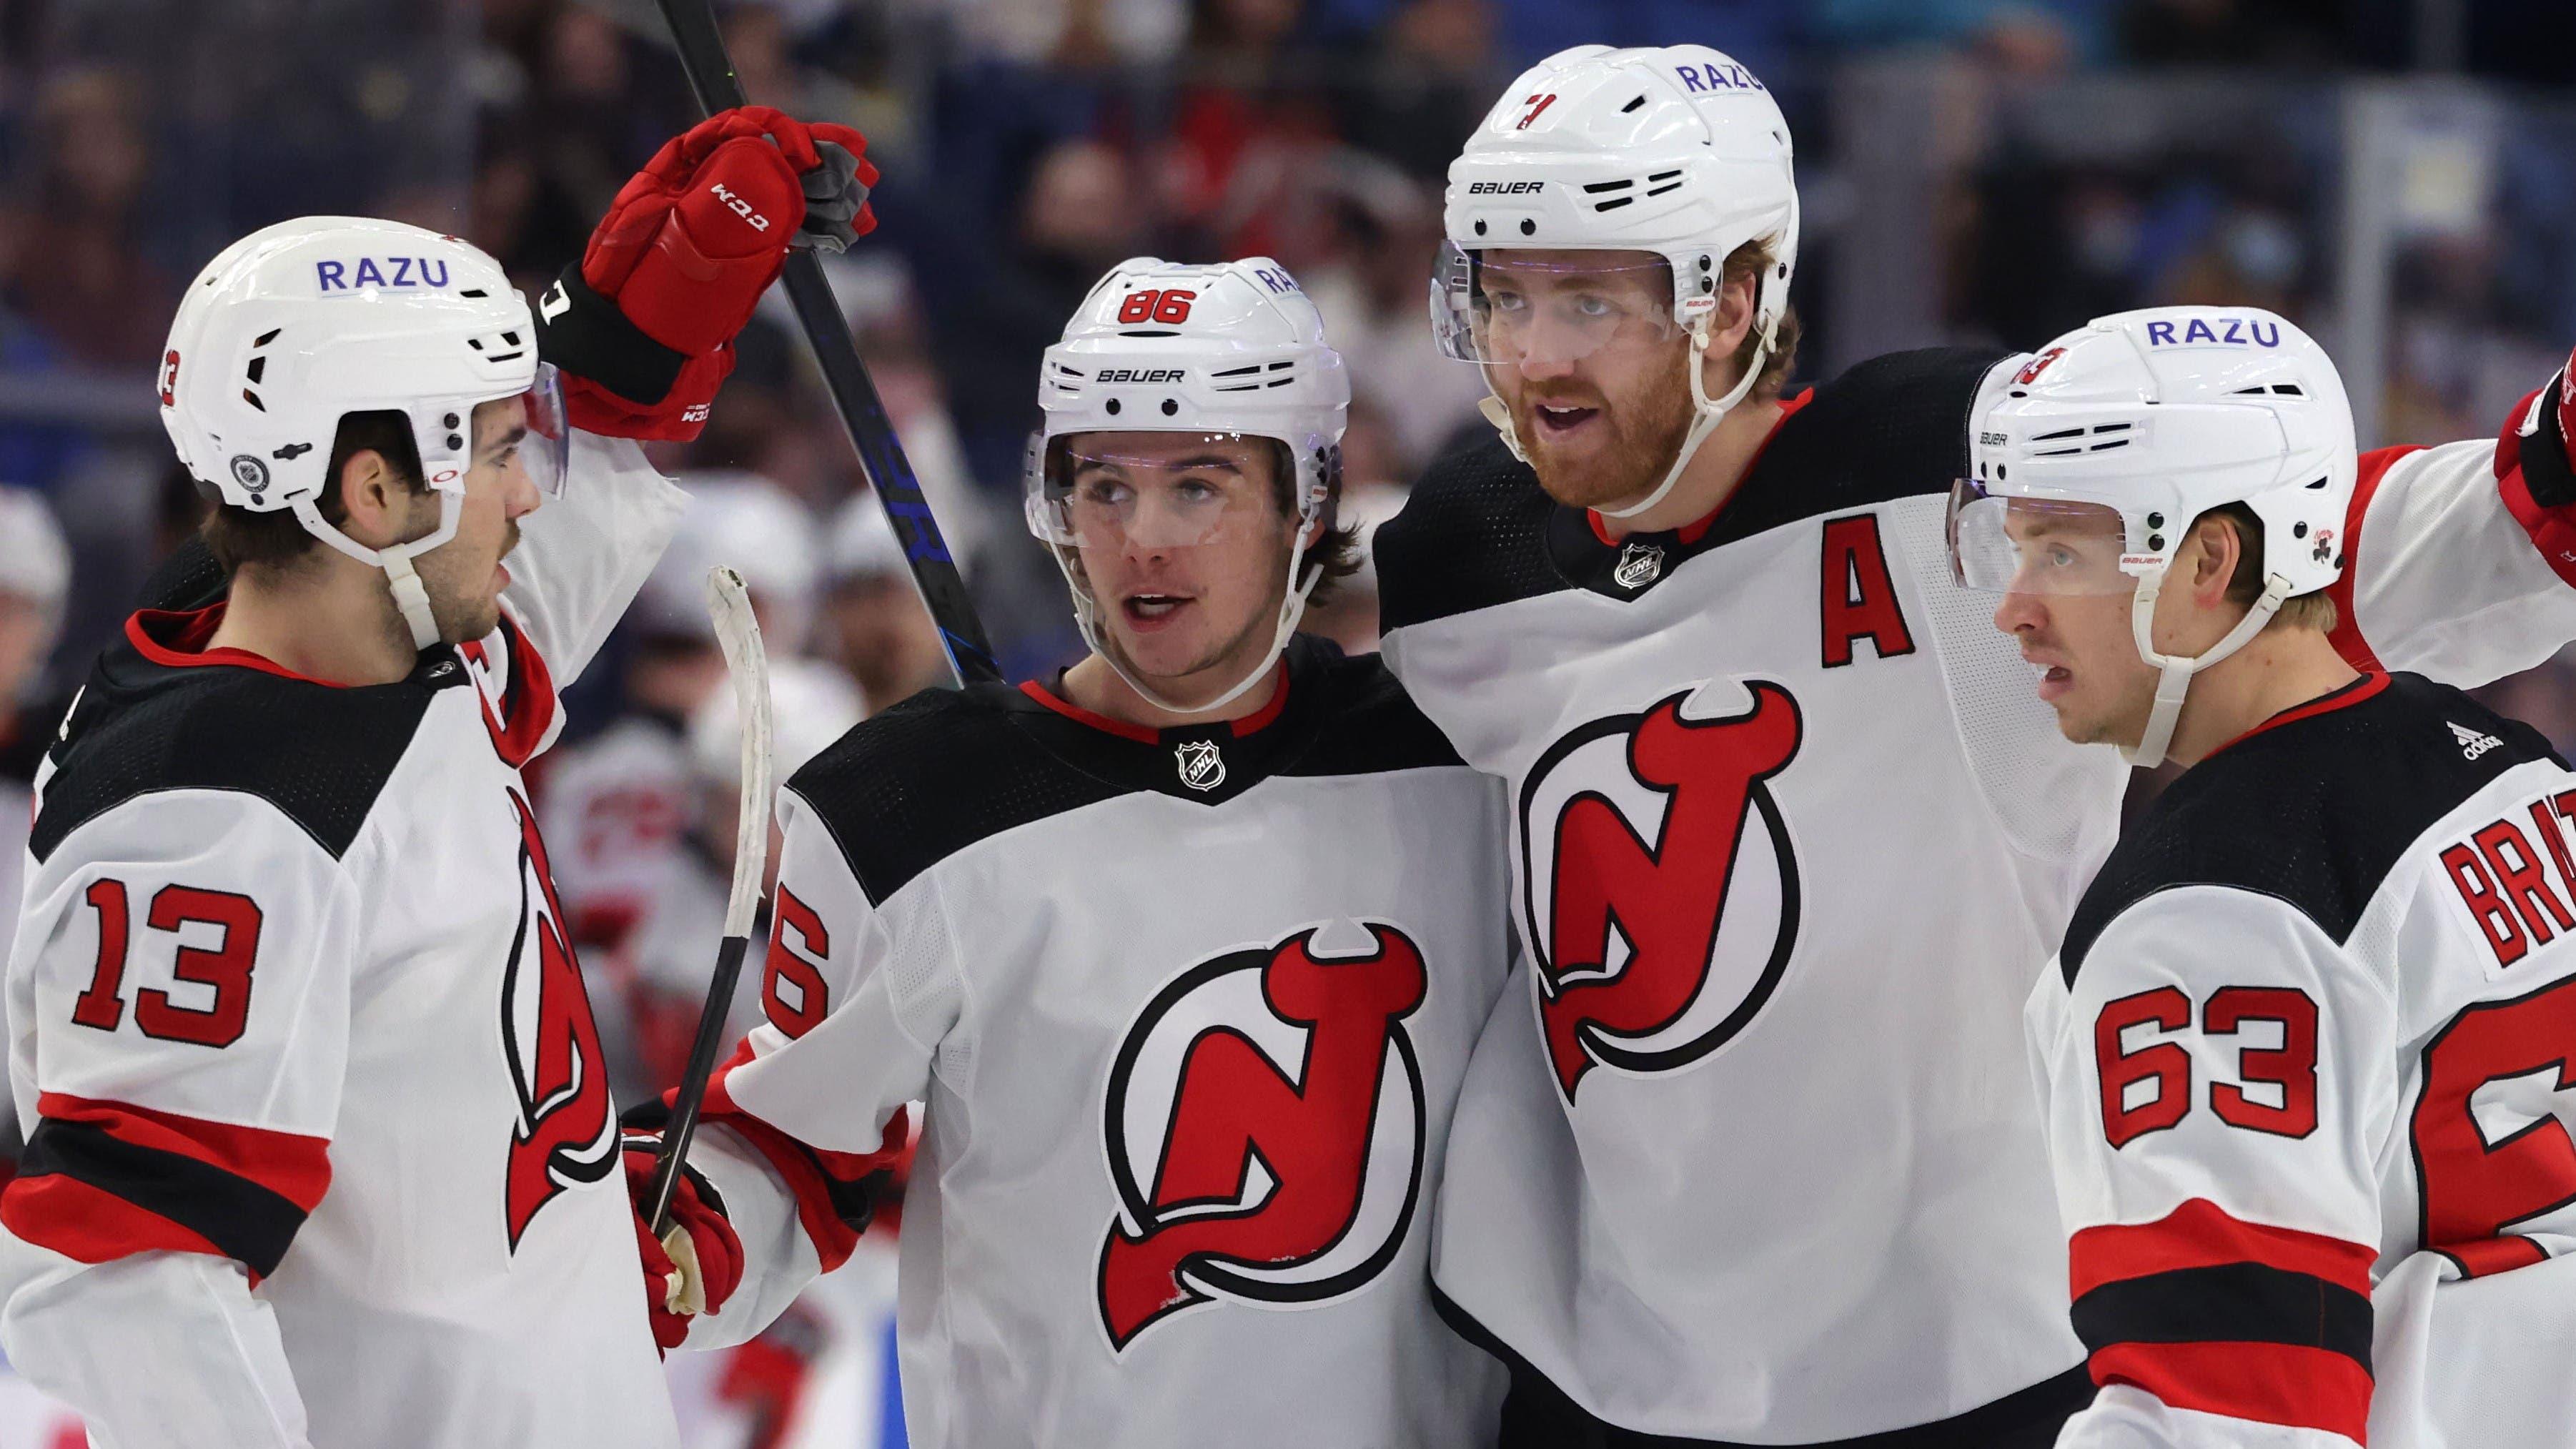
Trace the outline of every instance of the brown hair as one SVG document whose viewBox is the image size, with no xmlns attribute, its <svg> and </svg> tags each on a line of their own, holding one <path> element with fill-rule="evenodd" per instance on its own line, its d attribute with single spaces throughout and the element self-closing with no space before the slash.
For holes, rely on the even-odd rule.
<svg viewBox="0 0 2576 1449">
<path fill-rule="evenodd" d="M 1334 597 L 1341 582 L 1360 571 L 1363 561 L 1358 525 L 1340 525 L 1337 512 L 1343 483 L 1338 444 L 1329 449 L 1322 464 L 1328 484 L 1323 517 L 1325 529 L 1315 544 L 1304 553 L 1301 562 L 1319 569 L 1318 581 L 1308 596 L 1309 606 L 1323 605 Z M 1283 513 L 1293 521 L 1297 515 L 1294 491 L 1296 472 L 1293 455 L 1284 441 L 1277 446 L 1274 464 L 1273 497 Z"/>
<path fill-rule="evenodd" d="M 1774 335 L 1774 345 L 1749 396 L 1761 399 L 1776 398 L 1782 391 L 1793 368 L 1803 328 L 1795 308 L 1784 302 Z M 1746 242 L 1729 254 L 1721 268 L 1721 288 L 1743 280 L 1752 282 L 1757 300 L 1764 287 L 1786 288 L 1788 282 L 1778 275 L 1779 262 L 1767 240 L 1758 239 Z M 1758 329 L 1749 329 L 1732 358 L 1738 376 L 1752 361 L 1761 339 Z"/>
<path fill-rule="evenodd" d="M 2235 530 L 2240 543 L 2240 553 L 2225 594 L 2229 601 L 2251 606 L 2263 593 L 2265 577 L 2263 565 L 2265 530 L 2261 521 L 2246 504 L 2234 503 L 2212 510 L 2203 517 L 2218 520 Z M 2339 624 L 2339 609 L 2325 589 L 2286 598 L 2265 628 L 2311 629 L 2321 633 L 2332 633 Z"/>
<path fill-rule="evenodd" d="M 246 567 L 278 569 L 296 564 L 321 542 L 287 509 L 260 512 L 220 503 L 201 526 L 209 550 L 228 575 Z M 337 526 L 347 517 L 339 485 L 346 462 L 359 451 L 375 451 L 417 493 L 423 488 L 416 444 L 406 414 L 393 410 L 349 412 L 341 417 L 325 473 L 326 484 L 316 502 L 323 521 Z"/>
</svg>

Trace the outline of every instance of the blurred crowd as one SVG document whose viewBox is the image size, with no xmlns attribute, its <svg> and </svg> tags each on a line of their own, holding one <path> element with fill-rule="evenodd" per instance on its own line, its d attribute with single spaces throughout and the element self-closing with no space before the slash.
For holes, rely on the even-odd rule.
<svg viewBox="0 0 2576 1449">
<path fill-rule="evenodd" d="M 1808 375 L 1888 346 L 1972 339 L 2026 347 L 2102 311 L 2183 300 L 2267 305 L 2366 353 L 2364 429 L 2387 441 L 2486 434 L 2576 338 L 2576 5 L 2546 0 L 728 0 L 724 32 L 746 91 L 761 102 L 862 128 L 882 169 L 878 233 L 828 269 L 866 360 L 1014 678 L 1053 670 L 1079 650 L 1053 566 L 1019 525 L 1020 470 L 1040 355 L 1094 279 L 1123 257 L 1274 256 L 1316 297 L 1354 378 L 1345 509 L 1366 522 L 1390 515 L 1425 462 L 1476 421 L 1477 374 L 1437 356 L 1422 311 L 1446 162 L 1513 73 L 1567 44 L 1701 41 L 1729 51 L 1772 84 L 1797 130 L 1808 227 L 1800 283 Z M 10 809 L 52 715 L 147 573 L 204 508 L 158 433 L 148 380 L 180 286 L 226 240 L 288 214 L 378 213 L 457 232 L 497 255 L 532 296 L 572 259 L 617 186 L 696 112 L 646 0 L 26 0 L 0 10 L 0 472 L 0 812 Z M 756 319 L 706 434 L 657 456 L 695 495 L 683 539 L 573 699 L 573 732 L 540 781 L 546 824 L 624 1097 L 670 1084 L 687 1043 L 734 847 L 735 723 L 697 581 L 718 560 L 748 575 L 777 666 L 780 776 L 863 716 L 946 676 L 938 646 L 783 306 Z M 2576 669 L 2548 668 L 2497 687 L 2507 707 L 2576 744 Z M 1365 580 L 1309 627 L 1373 648 L 1375 603 Z M 2402 75 L 2426 101 L 2356 130 L 2375 81 Z M 2359 169 L 2355 136 L 2395 136 L 2392 186 Z"/>
</svg>

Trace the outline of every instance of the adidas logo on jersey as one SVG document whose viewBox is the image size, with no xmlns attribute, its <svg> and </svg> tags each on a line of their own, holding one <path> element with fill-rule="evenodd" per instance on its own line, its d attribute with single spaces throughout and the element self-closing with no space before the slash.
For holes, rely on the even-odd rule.
<svg viewBox="0 0 2576 1449">
<path fill-rule="evenodd" d="M 2474 761 L 2490 750 L 2501 747 L 2503 742 L 2495 737 L 2484 734 L 2452 721 L 2449 726 L 2462 750 L 2466 760 Z"/>
</svg>

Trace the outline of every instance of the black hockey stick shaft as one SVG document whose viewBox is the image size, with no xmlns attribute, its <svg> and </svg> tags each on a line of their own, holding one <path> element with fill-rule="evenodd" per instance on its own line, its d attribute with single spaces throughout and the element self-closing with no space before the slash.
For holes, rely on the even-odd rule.
<svg viewBox="0 0 2576 1449">
<path fill-rule="evenodd" d="M 948 547 L 865 367 L 815 254 L 802 248 L 788 254 L 781 279 L 866 476 L 900 540 L 914 582 L 961 685 L 1001 679 L 986 633 Z M 749 103 L 726 52 L 712 0 L 656 0 L 699 105 L 708 115 Z"/>
<path fill-rule="evenodd" d="M 726 936 L 721 942 L 706 1007 L 702 1011 L 673 1110 L 663 1132 L 663 1147 L 650 1188 L 648 1220 L 655 1239 L 661 1239 L 671 1228 L 671 1204 L 688 1144 L 695 1132 L 705 1093 L 729 1018 L 724 1006 L 732 1001 L 751 939 L 744 936 Z"/>
</svg>

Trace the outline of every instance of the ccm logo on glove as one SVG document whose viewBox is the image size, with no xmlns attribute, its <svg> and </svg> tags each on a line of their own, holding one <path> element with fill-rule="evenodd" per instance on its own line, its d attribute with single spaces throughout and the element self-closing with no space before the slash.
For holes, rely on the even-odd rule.
<svg viewBox="0 0 2576 1449">
<path fill-rule="evenodd" d="M 757 230 L 765 233 L 771 228 L 769 219 L 754 209 L 751 204 L 736 193 L 731 191 L 719 181 L 710 188 L 713 195 Z"/>
</svg>

